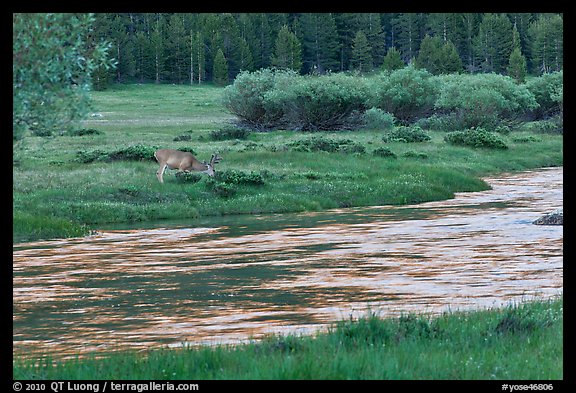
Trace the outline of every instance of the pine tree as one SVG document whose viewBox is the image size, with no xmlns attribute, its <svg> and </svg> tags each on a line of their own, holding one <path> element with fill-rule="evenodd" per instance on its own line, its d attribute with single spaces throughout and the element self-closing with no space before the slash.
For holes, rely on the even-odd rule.
<svg viewBox="0 0 576 393">
<path fill-rule="evenodd" d="M 370 45 L 366 36 L 363 31 L 358 31 L 353 41 L 352 46 L 352 52 L 351 65 L 353 69 L 357 70 L 362 73 L 371 71 L 373 67 L 373 61 L 371 53 L 372 49 Z"/>
<path fill-rule="evenodd" d="M 493 72 L 500 73 L 504 72 L 507 65 L 513 48 L 512 43 L 513 36 L 512 31 L 512 24 L 506 15 L 502 14 L 485 14 L 479 26 L 479 30 L 475 42 L 475 52 L 479 62 L 480 67 L 483 72 Z"/>
<path fill-rule="evenodd" d="M 303 56 L 304 72 L 324 73 L 331 70 L 338 70 L 340 65 L 339 56 L 339 46 L 336 26 L 334 18 L 331 14 L 324 13 L 302 14 L 303 40 Z"/>
<path fill-rule="evenodd" d="M 563 18 L 559 15 L 541 15 L 537 20 L 530 24 L 529 33 L 532 42 L 531 53 L 533 68 L 533 72 L 538 74 L 547 73 L 554 71 L 560 71 L 563 67 Z"/>
<path fill-rule="evenodd" d="M 508 75 L 513 78 L 519 83 L 524 83 L 527 72 L 526 60 L 524 56 L 523 56 L 519 47 L 516 47 L 512 52 L 509 59 L 509 64 L 507 68 Z"/>
<path fill-rule="evenodd" d="M 220 86 L 226 85 L 228 82 L 228 64 L 222 49 L 218 49 L 215 56 L 213 64 L 213 79 L 214 83 Z"/>
<path fill-rule="evenodd" d="M 422 15 L 414 13 L 403 13 L 398 15 L 391 21 L 394 37 L 393 45 L 399 49 L 405 62 L 411 62 L 417 55 L 420 47 L 422 24 Z"/>
<path fill-rule="evenodd" d="M 191 55 L 190 64 L 190 71 L 191 85 L 195 80 L 199 85 L 205 78 L 206 58 L 205 49 L 205 45 L 203 35 L 200 31 L 195 32 L 195 33 L 191 31 L 191 40 L 190 44 L 191 46 L 190 51 Z"/>
<path fill-rule="evenodd" d="M 301 45 L 295 34 L 290 31 L 287 25 L 284 25 L 278 33 L 278 36 L 276 40 L 274 54 L 272 60 L 273 65 L 279 68 L 291 69 L 299 72 L 302 66 L 302 52 Z"/>
<path fill-rule="evenodd" d="M 384 58 L 382 68 L 386 70 L 392 71 L 398 69 L 403 68 L 406 64 L 402 61 L 400 52 L 394 47 L 390 47 L 387 52 L 386 56 Z"/>
</svg>

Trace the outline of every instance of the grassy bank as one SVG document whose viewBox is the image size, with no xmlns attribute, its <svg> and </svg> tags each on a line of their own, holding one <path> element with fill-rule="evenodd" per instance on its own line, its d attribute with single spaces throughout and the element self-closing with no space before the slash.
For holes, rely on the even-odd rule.
<svg viewBox="0 0 576 393">
<path fill-rule="evenodd" d="M 480 178 L 491 173 L 563 165 L 562 135 L 539 133 L 537 127 L 520 129 L 501 136 L 509 149 L 482 149 L 451 145 L 444 140 L 445 131 L 427 131 L 432 140 L 416 143 L 384 142 L 382 131 L 360 131 L 305 133 L 278 130 L 272 132 L 230 136 L 226 132 L 226 124 L 231 118 L 220 103 L 221 88 L 206 86 L 133 85 L 116 87 L 108 91 L 94 93 L 95 115 L 83 124 L 88 131 L 51 137 L 26 137 L 13 146 L 13 241 L 82 235 L 101 224 L 220 215 L 311 211 L 338 207 L 413 203 L 450 198 L 458 191 L 479 191 L 488 187 Z M 122 153 L 135 148 L 192 148 L 199 160 L 208 160 L 213 152 L 218 152 L 225 158 L 216 169 L 228 177 L 212 181 L 205 176 L 186 180 L 167 173 L 164 186 L 158 183 L 155 174 L 158 167 L 153 159 L 136 160 L 122 159 Z M 328 146 L 330 151 L 313 151 Z"/>
<path fill-rule="evenodd" d="M 233 346 L 149 350 L 143 353 L 119 352 L 102 359 L 88 358 L 60 361 L 47 357 L 30 360 L 17 357 L 13 364 L 13 379 L 290 379 L 502 379 L 507 380 L 534 379 L 563 379 L 563 300 L 559 299 L 533 301 L 503 308 L 469 312 L 454 312 L 431 318 L 421 315 L 406 315 L 398 318 L 382 319 L 374 315 L 356 320 L 347 320 L 334 324 L 328 331 L 311 336 L 272 336 L 261 341 Z"/>
</svg>

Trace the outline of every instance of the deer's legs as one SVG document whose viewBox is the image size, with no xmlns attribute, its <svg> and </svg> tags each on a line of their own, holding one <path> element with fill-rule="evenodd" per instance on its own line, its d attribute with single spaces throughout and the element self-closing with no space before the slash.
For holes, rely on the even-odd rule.
<svg viewBox="0 0 576 393">
<path fill-rule="evenodd" d="M 158 179 L 160 183 L 163 183 L 163 174 L 167 166 L 167 164 L 161 164 L 159 169 L 156 174 Z"/>
</svg>

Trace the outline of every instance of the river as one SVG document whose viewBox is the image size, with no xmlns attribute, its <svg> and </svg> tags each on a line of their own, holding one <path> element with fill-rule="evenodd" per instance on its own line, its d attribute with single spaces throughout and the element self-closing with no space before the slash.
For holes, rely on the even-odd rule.
<svg viewBox="0 0 576 393">
<path fill-rule="evenodd" d="M 269 333 L 308 333 L 325 328 L 336 320 L 359 316 L 368 310 L 387 317 L 409 312 L 437 314 L 442 312 L 497 307 L 538 297 L 552 297 L 563 293 L 563 226 L 534 226 L 531 221 L 563 205 L 563 167 L 486 177 L 492 189 L 484 192 L 458 193 L 454 199 L 413 205 L 351 208 L 309 213 L 223 217 L 128 229 L 105 229 L 90 237 L 14 244 L 13 251 L 13 353 L 23 355 L 49 353 L 56 358 L 118 350 L 202 344 L 234 343 L 258 338 Z"/>
</svg>

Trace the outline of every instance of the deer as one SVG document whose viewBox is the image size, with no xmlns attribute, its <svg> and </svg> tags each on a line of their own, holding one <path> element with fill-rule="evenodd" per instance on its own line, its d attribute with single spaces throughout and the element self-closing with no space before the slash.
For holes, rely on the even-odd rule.
<svg viewBox="0 0 576 393">
<path fill-rule="evenodd" d="M 172 149 L 159 149 L 154 154 L 155 159 L 159 162 L 160 167 L 156 174 L 160 183 L 163 183 L 163 175 L 166 168 L 175 169 L 186 172 L 197 171 L 208 174 L 210 177 L 214 177 L 214 165 L 222 160 L 222 158 L 218 153 L 212 154 L 211 158 L 209 163 L 199 161 L 191 153 Z"/>
</svg>

